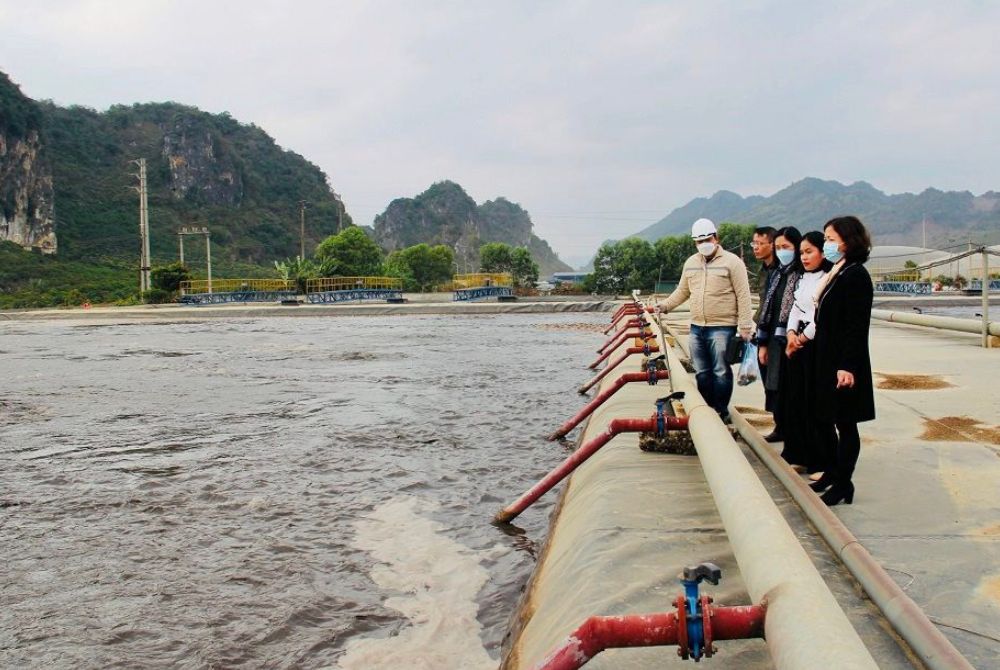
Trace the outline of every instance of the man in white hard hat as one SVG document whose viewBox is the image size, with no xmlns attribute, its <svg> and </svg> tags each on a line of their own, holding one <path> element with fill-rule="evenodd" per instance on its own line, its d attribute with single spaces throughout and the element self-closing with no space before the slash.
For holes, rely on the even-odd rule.
<svg viewBox="0 0 1000 670">
<path fill-rule="evenodd" d="M 728 343 L 739 333 L 745 341 L 749 341 L 753 327 L 751 315 L 751 297 L 747 269 L 740 257 L 721 248 L 715 224 L 710 219 L 702 218 L 694 222 L 691 235 L 698 251 L 685 262 L 678 286 L 665 301 L 657 305 L 657 310 L 664 313 L 671 311 L 686 301 L 690 301 L 691 319 L 690 354 L 695 370 L 698 389 L 708 404 L 714 408 L 725 421 L 729 418 L 728 408 L 733 388 L 733 374 L 731 366 L 725 362 L 725 353 Z"/>
</svg>

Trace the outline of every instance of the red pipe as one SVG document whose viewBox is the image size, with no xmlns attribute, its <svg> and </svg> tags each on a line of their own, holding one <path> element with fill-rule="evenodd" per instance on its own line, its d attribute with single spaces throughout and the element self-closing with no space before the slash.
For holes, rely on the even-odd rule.
<svg viewBox="0 0 1000 670">
<path fill-rule="evenodd" d="M 615 314 L 611 319 L 611 323 L 615 323 L 628 316 L 636 316 L 642 313 L 641 307 L 637 306 L 627 306 Z"/>
<path fill-rule="evenodd" d="M 639 332 L 651 332 L 647 323 L 640 321 L 637 322 L 631 321 L 625 326 L 614 333 L 596 353 L 603 353 L 618 346 L 623 340 L 623 336 L 628 337 L 625 333 L 635 333 L 637 328 Z"/>
<path fill-rule="evenodd" d="M 562 438 L 572 430 L 627 383 L 634 382 L 648 382 L 650 375 L 646 372 L 636 372 L 632 373 L 626 373 L 616 378 L 612 385 L 597 395 L 570 419 L 561 426 L 547 438 L 552 441 Z M 655 374 L 657 380 L 669 378 L 669 372 L 665 370 L 657 370 Z"/>
<path fill-rule="evenodd" d="M 616 320 L 621 314 L 627 310 L 631 309 L 635 309 L 639 307 L 639 303 L 632 301 L 634 302 L 626 302 L 621 305 L 614 313 L 611 318 L 612 321 Z"/>
<path fill-rule="evenodd" d="M 631 307 L 620 310 L 613 315 L 610 320 L 610 323 L 613 324 L 617 322 L 625 316 L 630 315 L 636 315 L 639 313 L 638 309 L 634 307 Z"/>
<path fill-rule="evenodd" d="M 619 329 L 606 340 L 605 344 L 596 353 L 601 353 L 609 347 L 612 343 L 615 340 L 624 332 L 632 328 L 642 328 L 647 325 L 645 321 L 638 319 L 632 319 L 626 323 L 623 327 Z"/>
<path fill-rule="evenodd" d="M 589 366 L 589 369 L 595 369 L 598 365 L 609 357 L 615 350 L 619 346 L 632 337 L 641 338 L 645 341 L 654 337 L 650 331 L 640 330 L 624 331 L 614 346 L 607 349 Z"/>
<path fill-rule="evenodd" d="M 634 309 L 626 310 L 612 319 L 612 323 L 604 331 L 605 335 L 618 326 L 618 323 L 624 318 L 628 318 L 635 317 L 643 313 L 639 307 Z"/>
<path fill-rule="evenodd" d="M 507 523 L 517 516 L 538 499 L 575 470 L 581 464 L 617 435 L 624 432 L 655 432 L 657 422 L 655 413 L 652 417 L 643 419 L 635 418 L 625 418 L 613 419 L 609 424 L 607 429 L 594 438 L 582 445 L 534 486 L 513 503 L 500 511 L 494 517 L 495 521 Z M 688 421 L 687 417 L 676 417 L 666 416 L 665 425 L 667 429 L 686 429 Z"/>
<path fill-rule="evenodd" d="M 628 356 L 636 354 L 645 353 L 644 347 L 630 347 L 607 365 L 606 367 L 587 383 L 578 389 L 579 393 L 584 394 L 592 387 L 599 382 L 612 370 L 624 361 Z M 660 351 L 658 345 L 654 344 L 649 346 L 649 353 Z"/>
<path fill-rule="evenodd" d="M 676 611 L 641 615 L 609 616 L 595 616 L 590 618 L 567 638 L 563 645 L 535 667 L 535 670 L 574 670 L 581 667 L 603 650 L 611 648 L 662 646 L 679 644 L 680 628 Z M 763 638 L 766 609 L 762 605 L 711 608 L 710 616 L 712 640 Z"/>
</svg>

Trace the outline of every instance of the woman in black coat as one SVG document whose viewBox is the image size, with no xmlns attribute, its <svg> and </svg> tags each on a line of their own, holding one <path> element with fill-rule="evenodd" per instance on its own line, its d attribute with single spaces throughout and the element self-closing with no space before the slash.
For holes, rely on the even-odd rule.
<svg viewBox="0 0 1000 670">
<path fill-rule="evenodd" d="M 873 284 L 865 267 L 871 248 L 870 236 L 859 218 L 849 216 L 831 219 L 824 227 L 824 256 L 834 264 L 816 292 L 816 418 L 822 434 L 828 437 L 820 442 L 836 446 L 827 456 L 827 469 L 821 479 L 811 485 L 816 491 L 823 491 L 822 500 L 829 505 L 853 502 L 854 490 L 852 477 L 860 452 L 860 439 L 857 424 L 875 419 L 874 397 L 868 339 L 873 295 Z"/>
</svg>

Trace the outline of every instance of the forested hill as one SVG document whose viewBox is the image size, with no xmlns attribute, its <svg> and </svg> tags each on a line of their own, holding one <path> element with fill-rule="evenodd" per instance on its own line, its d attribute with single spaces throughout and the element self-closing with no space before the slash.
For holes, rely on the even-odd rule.
<svg viewBox="0 0 1000 670">
<path fill-rule="evenodd" d="M 879 244 L 922 245 L 923 222 L 926 218 L 928 245 L 941 247 L 968 242 L 971 238 L 978 243 L 1000 243 L 1000 193 L 989 191 L 978 196 L 966 191 L 945 191 L 929 188 L 918 194 L 907 193 L 888 195 L 865 182 L 857 182 L 850 185 L 806 177 L 768 197 L 758 195 L 745 197 L 729 191 L 720 191 L 708 198 L 696 198 L 634 236 L 653 241 L 665 236 L 687 233 L 693 221 L 700 217 L 721 221 L 780 227 L 792 225 L 804 230 L 816 229 L 832 217 L 847 214 L 857 215 L 871 228 Z"/>
<path fill-rule="evenodd" d="M 182 104 L 168 103 L 117 105 L 102 113 L 82 107 L 64 108 L 41 102 L 43 143 L 52 164 L 59 254 L 71 258 L 134 255 L 137 242 L 138 198 L 134 190 L 136 167 L 129 162 L 142 156 L 147 160 L 151 254 L 155 263 L 176 259 L 177 229 L 185 225 L 208 226 L 218 258 L 262 264 L 299 253 L 299 200 L 307 200 L 307 249 L 336 230 L 340 214 L 346 224 L 350 222 L 320 169 L 296 153 L 282 149 L 260 127 L 240 123 L 226 113 L 210 114 Z"/>
<path fill-rule="evenodd" d="M 412 198 L 399 198 L 391 202 L 385 211 L 375 218 L 375 237 L 381 246 L 389 251 L 419 243 L 444 244 L 454 249 L 458 271 L 475 271 L 478 267 L 480 246 L 489 242 L 502 242 L 516 247 L 523 246 L 530 251 L 543 276 L 558 271 L 570 271 L 571 267 L 559 259 L 546 242 L 535 235 L 529 213 L 519 205 L 502 197 L 478 205 L 458 183 L 443 181 L 434 184 L 422 193 Z"/>
</svg>

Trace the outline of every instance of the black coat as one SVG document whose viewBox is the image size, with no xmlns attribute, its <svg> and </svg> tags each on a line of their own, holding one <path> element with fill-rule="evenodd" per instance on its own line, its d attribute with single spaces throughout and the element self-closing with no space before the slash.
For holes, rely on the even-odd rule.
<svg viewBox="0 0 1000 670">
<path fill-rule="evenodd" d="M 858 263 L 847 263 L 823 289 L 816 311 L 816 418 L 823 422 L 861 422 L 873 420 L 875 416 L 873 385 L 869 346 L 869 332 L 873 294 L 873 285 L 869 274 L 863 265 Z M 854 374 L 855 384 L 851 389 L 836 389 L 837 370 L 845 370 Z"/>
</svg>

